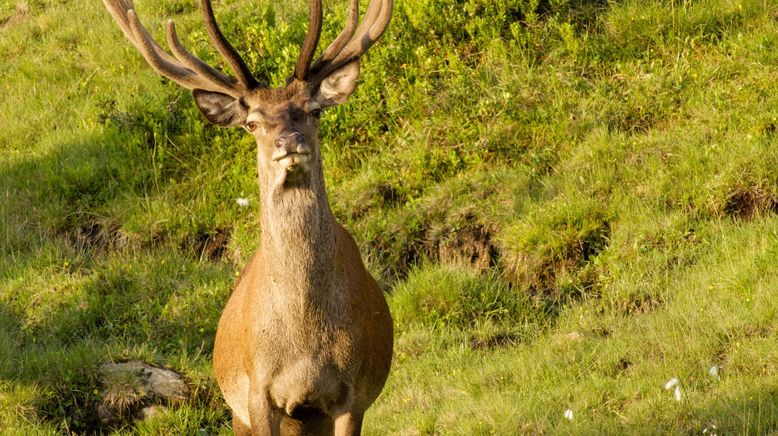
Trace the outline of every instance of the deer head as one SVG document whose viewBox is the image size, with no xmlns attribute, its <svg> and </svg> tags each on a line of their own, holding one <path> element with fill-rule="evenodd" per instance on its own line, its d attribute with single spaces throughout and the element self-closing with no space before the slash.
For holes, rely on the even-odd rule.
<svg viewBox="0 0 778 436">
<path fill-rule="evenodd" d="M 173 21 L 168 19 L 166 30 L 167 41 L 173 56 L 164 51 L 145 29 L 134 12 L 132 0 L 103 0 L 106 6 L 125 35 L 141 53 L 153 69 L 163 76 L 192 91 L 197 106 L 209 121 L 219 126 L 241 126 L 255 136 L 258 146 L 258 165 L 261 173 L 272 174 L 279 181 L 304 180 L 313 168 L 320 168 L 321 160 L 319 149 L 318 128 L 321 110 L 345 102 L 355 89 L 359 73 L 359 59 L 380 37 L 388 26 L 392 11 L 392 0 L 371 0 L 361 24 L 357 29 L 359 19 L 358 0 L 350 0 L 348 20 L 345 27 L 332 43 L 313 61 L 322 26 L 322 0 L 310 0 L 310 25 L 292 76 L 283 88 L 271 88 L 261 83 L 253 76 L 243 60 L 221 32 L 216 22 L 210 0 L 200 0 L 206 29 L 211 41 L 233 70 L 235 78 L 220 72 L 192 54 L 180 44 Z"/>
</svg>

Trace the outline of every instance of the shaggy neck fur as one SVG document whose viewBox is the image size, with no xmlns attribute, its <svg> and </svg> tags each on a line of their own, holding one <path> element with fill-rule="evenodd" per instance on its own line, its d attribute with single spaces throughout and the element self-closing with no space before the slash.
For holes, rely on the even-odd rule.
<svg viewBox="0 0 778 436">
<path fill-rule="evenodd" d="M 287 172 L 269 168 L 259 159 L 259 172 L 261 207 L 261 247 L 274 288 L 273 292 L 284 300 L 294 304 L 293 312 L 304 313 L 313 308 L 321 308 L 329 299 L 327 292 L 331 287 L 335 264 L 335 244 L 334 221 L 327 199 L 320 156 L 316 150 L 311 156 L 310 171 L 306 172 L 300 168 Z"/>
</svg>

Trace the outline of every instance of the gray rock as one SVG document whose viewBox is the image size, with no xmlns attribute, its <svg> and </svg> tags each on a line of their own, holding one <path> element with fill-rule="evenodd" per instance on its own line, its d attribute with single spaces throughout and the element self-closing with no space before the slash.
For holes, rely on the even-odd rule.
<svg viewBox="0 0 778 436">
<path fill-rule="evenodd" d="M 104 403 L 100 403 L 97 407 L 97 414 L 99 421 L 101 425 L 106 427 L 115 425 L 121 422 L 121 417 L 116 412 L 115 408 L 110 407 Z"/>
<path fill-rule="evenodd" d="M 181 375 L 171 370 L 157 367 L 141 361 L 118 362 L 108 362 L 101 365 L 99 369 L 99 378 L 102 385 L 102 400 L 96 411 L 102 426 L 110 426 L 133 419 L 146 420 L 165 410 L 164 405 L 177 405 L 189 398 L 189 389 Z"/>
<path fill-rule="evenodd" d="M 168 409 L 166 407 L 158 405 L 152 405 L 150 406 L 144 407 L 139 411 L 137 415 L 137 419 L 144 421 L 152 418 L 164 412 Z"/>
</svg>

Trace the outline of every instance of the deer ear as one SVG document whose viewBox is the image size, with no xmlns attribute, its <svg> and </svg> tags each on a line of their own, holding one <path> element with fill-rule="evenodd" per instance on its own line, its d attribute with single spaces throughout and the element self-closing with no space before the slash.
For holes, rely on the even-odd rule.
<svg viewBox="0 0 778 436">
<path fill-rule="evenodd" d="M 197 89 L 191 91 L 199 109 L 206 118 L 212 123 L 222 127 L 236 126 L 245 124 L 248 110 L 242 100 L 222 93 Z"/>
<path fill-rule="evenodd" d="M 315 100 L 324 108 L 333 106 L 344 103 L 356 88 L 357 82 L 359 75 L 359 60 L 356 60 L 334 71 L 322 81 L 315 95 Z"/>
</svg>

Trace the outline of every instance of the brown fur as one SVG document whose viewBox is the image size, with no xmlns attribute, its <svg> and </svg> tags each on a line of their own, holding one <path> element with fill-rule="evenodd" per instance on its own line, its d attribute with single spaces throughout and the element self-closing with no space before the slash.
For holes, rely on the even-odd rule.
<svg viewBox="0 0 778 436">
<path fill-rule="evenodd" d="M 392 322 L 383 294 L 365 268 L 354 240 L 333 218 L 326 198 L 318 139 L 318 121 L 312 117 L 295 118 L 296 111 L 315 104 L 305 87 L 290 95 L 288 89 L 247 98 L 249 114 L 261 111 L 260 126 L 254 131 L 258 145 L 258 163 L 261 197 L 261 219 L 262 241 L 259 250 L 244 271 L 222 314 L 217 333 L 214 354 L 214 367 L 219 384 L 234 415 L 236 433 L 273 434 L 333 434 L 359 434 L 363 414 L 378 396 L 388 375 L 392 353 Z M 290 171 L 273 161 L 273 140 L 289 129 L 302 132 L 310 149 L 310 161 Z"/>
</svg>

